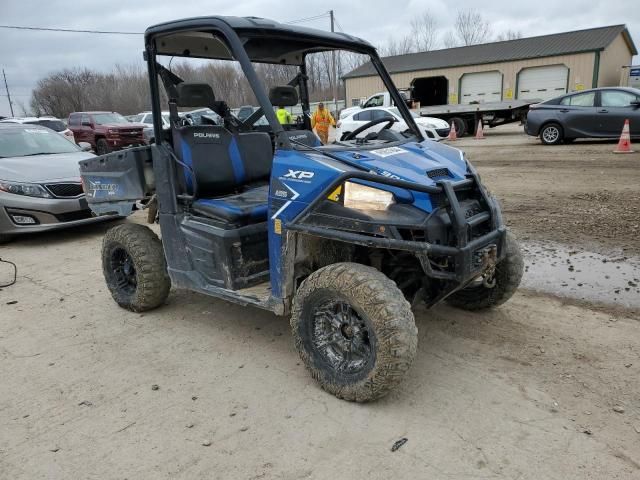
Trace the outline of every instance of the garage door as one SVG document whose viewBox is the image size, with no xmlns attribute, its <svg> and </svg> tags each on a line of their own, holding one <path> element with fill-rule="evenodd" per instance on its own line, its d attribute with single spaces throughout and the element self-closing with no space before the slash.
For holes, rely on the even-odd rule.
<svg viewBox="0 0 640 480">
<path fill-rule="evenodd" d="M 518 75 L 518 88 L 517 99 L 531 100 L 535 99 L 546 100 L 556 97 L 563 94 L 567 91 L 568 68 L 563 65 L 551 65 L 553 66 L 534 67 L 523 69 Z"/>
<path fill-rule="evenodd" d="M 468 104 L 472 102 L 480 102 L 480 103 L 501 101 L 502 93 L 502 74 L 497 71 L 491 71 L 489 72 L 483 72 L 464 74 L 461 79 L 460 98 L 460 102 L 464 104 Z"/>
</svg>

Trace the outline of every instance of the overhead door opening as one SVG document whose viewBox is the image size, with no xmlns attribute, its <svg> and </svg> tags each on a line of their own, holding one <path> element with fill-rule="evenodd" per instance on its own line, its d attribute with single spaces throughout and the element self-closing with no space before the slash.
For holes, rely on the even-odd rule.
<svg viewBox="0 0 640 480">
<path fill-rule="evenodd" d="M 444 105 L 448 103 L 448 79 L 444 76 L 436 76 L 432 77 L 423 77 L 414 79 L 412 83 L 412 95 L 414 100 L 419 101 L 421 106 Z"/>
<path fill-rule="evenodd" d="M 518 81 L 517 98 L 525 100 L 537 100 L 544 101 L 561 95 L 567 92 L 567 86 L 569 70 L 565 65 L 548 65 L 550 66 L 531 67 L 522 69 L 518 74 Z"/>
<path fill-rule="evenodd" d="M 460 88 L 460 103 L 466 104 L 473 103 L 500 102 L 502 98 L 502 74 L 498 71 L 489 71 L 487 72 L 466 73 L 461 77 Z"/>
</svg>

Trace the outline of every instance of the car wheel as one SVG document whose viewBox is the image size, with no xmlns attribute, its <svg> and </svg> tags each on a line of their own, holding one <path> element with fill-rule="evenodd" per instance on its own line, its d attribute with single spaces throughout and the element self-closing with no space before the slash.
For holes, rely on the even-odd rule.
<svg viewBox="0 0 640 480">
<path fill-rule="evenodd" d="M 551 123 L 544 125 L 540 132 L 540 138 L 543 144 L 548 145 L 557 145 L 563 141 L 563 131 L 561 125 L 554 123 Z"/>
<path fill-rule="evenodd" d="M 410 306 L 395 283 L 382 273 L 371 267 L 354 263 L 337 263 L 322 268 L 311 274 L 301 285 L 296 294 L 290 322 L 296 347 L 303 362 L 322 388 L 341 399 L 360 402 L 370 401 L 382 397 L 398 385 L 409 369 L 416 355 L 418 338 L 414 317 Z"/>
<path fill-rule="evenodd" d="M 467 127 L 466 123 L 463 119 L 458 117 L 455 117 L 451 119 L 451 123 L 455 126 L 456 132 L 457 137 L 463 137 L 467 132 Z"/>
<path fill-rule="evenodd" d="M 106 140 L 101 138 L 96 141 L 96 151 L 97 155 L 104 155 L 110 152 L 109 146 Z"/>
</svg>

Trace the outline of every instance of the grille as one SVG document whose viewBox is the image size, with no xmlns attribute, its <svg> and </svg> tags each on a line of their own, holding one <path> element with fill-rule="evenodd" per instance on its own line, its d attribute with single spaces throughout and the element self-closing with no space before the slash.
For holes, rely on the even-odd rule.
<svg viewBox="0 0 640 480">
<path fill-rule="evenodd" d="M 77 197 L 83 195 L 83 189 L 81 183 L 62 183 L 58 184 L 49 184 L 45 186 L 54 196 L 59 197 Z"/>
<path fill-rule="evenodd" d="M 127 129 L 123 129 L 119 130 L 120 135 L 127 136 L 141 136 L 142 134 L 142 129 L 137 129 L 133 130 Z"/>
<path fill-rule="evenodd" d="M 435 169 L 427 172 L 427 176 L 430 178 L 446 177 L 450 177 L 451 176 L 449 170 L 446 168 L 442 168 L 438 169 Z"/>
<path fill-rule="evenodd" d="M 86 219 L 90 218 L 93 216 L 90 208 L 61 214 L 55 215 L 59 222 L 68 222 Z"/>
</svg>

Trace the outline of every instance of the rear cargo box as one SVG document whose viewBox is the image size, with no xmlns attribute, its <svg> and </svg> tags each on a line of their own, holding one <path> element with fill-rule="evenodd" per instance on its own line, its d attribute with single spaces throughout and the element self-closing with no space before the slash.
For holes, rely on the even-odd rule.
<svg viewBox="0 0 640 480">
<path fill-rule="evenodd" d="M 98 215 L 111 214 L 116 213 L 124 216 L 131 213 L 131 208 L 136 201 L 142 200 L 152 195 L 155 190 L 155 183 L 153 174 L 151 150 L 150 146 L 139 147 L 127 149 L 88 159 L 80 162 L 80 173 L 87 201 L 92 211 Z"/>
</svg>

